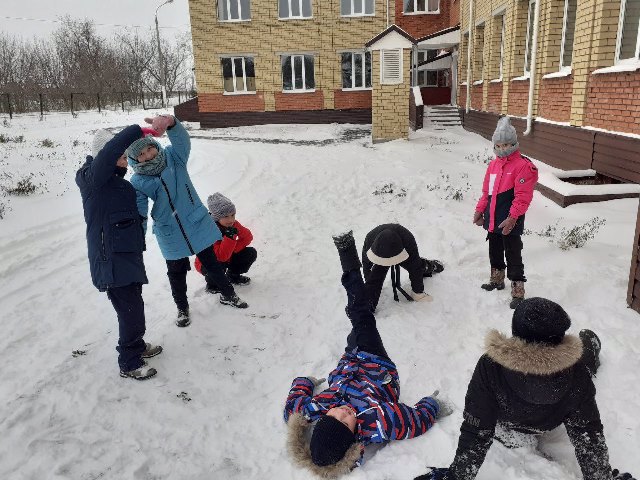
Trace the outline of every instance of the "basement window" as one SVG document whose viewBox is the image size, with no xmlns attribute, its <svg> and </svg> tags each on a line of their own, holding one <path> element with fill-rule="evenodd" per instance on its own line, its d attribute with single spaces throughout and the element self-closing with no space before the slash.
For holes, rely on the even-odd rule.
<svg viewBox="0 0 640 480">
<path fill-rule="evenodd" d="M 381 77 L 380 84 L 399 84 L 403 82 L 402 67 L 402 49 L 395 49 L 391 50 L 380 50 L 381 62 Z"/>
<path fill-rule="evenodd" d="M 622 0 L 620 12 L 616 50 L 616 64 L 627 63 L 640 63 L 640 0 Z"/>
<path fill-rule="evenodd" d="M 246 21 L 251 19 L 250 0 L 218 0 L 218 17 L 220 21 Z"/>
</svg>

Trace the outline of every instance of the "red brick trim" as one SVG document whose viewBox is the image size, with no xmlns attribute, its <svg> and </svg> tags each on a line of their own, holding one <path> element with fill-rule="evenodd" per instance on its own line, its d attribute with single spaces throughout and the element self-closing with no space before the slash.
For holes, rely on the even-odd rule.
<svg viewBox="0 0 640 480">
<path fill-rule="evenodd" d="M 198 108 L 201 113 L 213 112 L 234 112 L 261 111 L 265 111 L 264 92 L 260 91 L 255 94 L 235 95 L 225 95 L 221 93 L 200 93 L 198 96 Z"/>
<path fill-rule="evenodd" d="M 275 110 L 278 111 L 305 110 L 320 110 L 324 108 L 324 96 L 322 90 L 316 90 L 315 92 L 303 93 L 291 93 L 275 92 Z"/>
</svg>

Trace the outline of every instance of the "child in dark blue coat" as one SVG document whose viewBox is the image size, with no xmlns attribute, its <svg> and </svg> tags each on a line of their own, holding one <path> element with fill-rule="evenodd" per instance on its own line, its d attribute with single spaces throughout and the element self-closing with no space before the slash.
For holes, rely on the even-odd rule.
<svg viewBox="0 0 640 480">
<path fill-rule="evenodd" d="M 131 125 L 114 136 L 106 130 L 99 130 L 94 137 L 92 153 L 76 174 L 76 181 L 81 193 L 85 219 L 87 226 L 86 234 L 91 275 L 94 286 L 100 291 L 105 291 L 117 314 L 119 325 L 118 360 L 121 376 L 139 380 L 148 378 L 156 374 L 156 370 L 145 363 L 144 359 L 160 354 L 162 347 L 144 343 L 145 324 L 144 305 L 141 294 L 143 284 L 148 283 L 143 261 L 144 235 L 136 203 L 136 191 L 124 177 L 127 171 L 126 147 L 143 136 L 143 131 L 139 125 Z"/>
</svg>

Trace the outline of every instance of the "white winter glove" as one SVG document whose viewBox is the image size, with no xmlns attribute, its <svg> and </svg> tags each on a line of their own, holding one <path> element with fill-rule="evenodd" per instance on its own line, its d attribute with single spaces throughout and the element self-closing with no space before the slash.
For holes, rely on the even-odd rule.
<svg viewBox="0 0 640 480">
<path fill-rule="evenodd" d="M 314 385 L 314 387 L 320 386 L 320 385 L 326 381 L 326 378 L 318 378 L 311 376 L 306 376 L 305 378 L 309 379 Z"/>
<path fill-rule="evenodd" d="M 413 290 L 410 290 L 410 295 L 413 299 L 415 301 L 431 302 L 433 299 L 431 296 L 423 292 L 419 293 L 413 292 Z"/>
<path fill-rule="evenodd" d="M 433 399 L 437 401 L 439 408 L 438 413 L 436 417 L 438 419 L 448 416 L 452 414 L 454 409 L 453 404 L 444 396 L 439 397 L 439 390 L 436 390 L 429 396 Z"/>
</svg>

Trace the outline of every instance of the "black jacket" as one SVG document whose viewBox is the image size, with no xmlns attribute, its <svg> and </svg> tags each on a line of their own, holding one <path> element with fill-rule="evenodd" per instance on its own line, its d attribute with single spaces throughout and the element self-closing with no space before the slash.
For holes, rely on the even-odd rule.
<svg viewBox="0 0 640 480">
<path fill-rule="evenodd" d="M 85 220 L 87 225 L 86 234 L 91 275 L 94 286 L 102 292 L 111 287 L 120 287 L 135 283 L 148 283 L 143 262 L 144 235 L 136 202 L 136 192 L 130 183 L 116 173 L 116 162 L 130 144 L 142 136 L 142 129 L 137 125 L 132 125 L 121 131 L 105 145 L 95 158 L 88 156 L 84 165 L 77 171 L 76 181 L 82 196 Z"/>
<path fill-rule="evenodd" d="M 582 342 L 577 337 L 566 335 L 562 343 L 556 346 L 528 343 L 516 337 L 508 338 L 495 330 L 487 336 L 487 351 L 478 362 L 468 387 L 458 447 L 449 474 L 450 480 L 470 480 L 474 479 L 493 440 L 495 426 L 499 422 L 508 428 L 529 433 L 548 431 L 564 423 L 575 452 L 585 480 L 610 480 L 611 474 L 607 449 L 595 397 L 595 388 L 588 370 L 582 360 Z"/>
<path fill-rule="evenodd" d="M 408 229 L 398 224 L 384 224 L 376 227 L 366 235 L 362 252 L 363 273 L 368 294 L 374 310 L 378 303 L 384 281 L 389 267 L 377 265 L 373 264 L 368 258 L 366 253 L 370 248 L 378 234 L 385 229 L 389 229 L 395 231 L 399 236 L 402 241 L 404 248 L 409 255 L 408 259 L 398 265 L 408 271 L 412 289 L 416 293 L 420 293 L 424 292 L 424 282 L 423 278 L 424 270 L 424 265 L 418 251 L 418 247 L 414 236 Z"/>
</svg>

